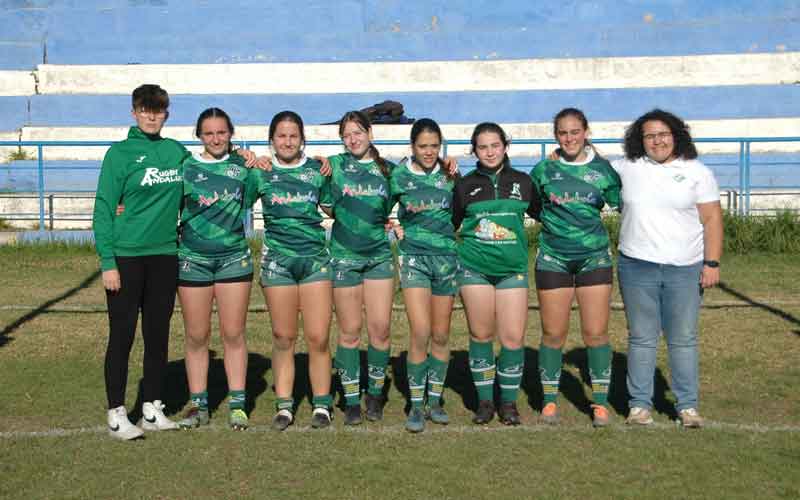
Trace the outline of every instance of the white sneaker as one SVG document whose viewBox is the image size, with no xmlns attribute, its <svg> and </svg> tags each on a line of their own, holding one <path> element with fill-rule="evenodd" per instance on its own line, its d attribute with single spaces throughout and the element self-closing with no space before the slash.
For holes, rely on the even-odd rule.
<svg viewBox="0 0 800 500">
<path fill-rule="evenodd" d="M 701 428 L 704 423 L 703 419 L 695 408 L 687 408 L 679 412 L 679 418 L 681 422 L 683 427 L 688 428 Z"/>
<path fill-rule="evenodd" d="M 172 421 L 165 416 L 163 412 L 165 406 L 159 399 L 152 402 L 144 402 L 142 409 L 143 415 L 140 421 L 140 425 L 143 430 L 148 431 L 175 430 L 179 428 L 178 424 Z"/>
<path fill-rule="evenodd" d="M 651 413 L 648 409 L 640 407 L 632 407 L 626 420 L 626 424 L 646 425 L 650 425 L 654 423 Z"/>
<path fill-rule="evenodd" d="M 115 438 L 123 440 L 130 440 L 138 438 L 143 435 L 143 431 L 139 428 L 132 424 L 128 418 L 126 410 L 124 406 L 121 406 L 108 410 L 107 415 L 108 429 L 109 435 Z"/>
</svg>

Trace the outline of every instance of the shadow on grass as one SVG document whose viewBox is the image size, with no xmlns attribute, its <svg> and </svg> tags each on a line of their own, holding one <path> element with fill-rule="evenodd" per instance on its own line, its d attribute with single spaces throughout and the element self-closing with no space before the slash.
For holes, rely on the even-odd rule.
<svg viewBox="0 0 800 500">
<path fill-rule="evenodd" d="M 9 343 L 14 339 L 9 335 L 26 323 L 34 319 L 45 312 L 50 307 L 70 297 L 92 285 L 101 276 L 101 271 L 98 270 L 87 277 L 78 285 L 55 297 L 41 304 L 33 310 L 20 317 L 8 325 L 4 326 L 0 334 L 0 348 Z"/>
<path fill-rule="evenodd" d="M 184 359 L 169 361 L 166 371 L 166 378 L 164 390 L 163 402 L 166 406 L 165 413 L 169 415 L 174 415 L 184 407 L 189 399 L 189 390 Z M 265 378 L 266 373 L 271 367 L 271 360 L 257 353 L 249 352 L 248 357 L 248 366 L 246 380 L 246 410 L 249 415 L 257 408 L 257 399 L 267 390 L 267 384 Z M 228 393 L 228 387 L 223 358 L 218 356 L 218 352 L 212 349 L 209 353 L 210 358 L 207 389 L 209 397 L 209 408 L 212 414 L 220 408 Z M 139 380 L 136 402 L 131 413 L 131 420 L 135 422 L 141 417 L 141 406 L 143 402 L 143 380 Z"/>
<path fill-rule="evenodd" d="M 755 300 L 741 292 L 732 288 L 724 282 L 720 282 L 718 285 L 719 289 L 740 300 L 744 301 L 752 306 L 770 313 L 790 323 L 795 326 L 800 326 L 800 318 L 797 317 L 781 309 L 775 307 L 766 303 L 760 302 Z M 800 335 L 800 330 L 792 330 L 793 334 Z"/>
</svg>

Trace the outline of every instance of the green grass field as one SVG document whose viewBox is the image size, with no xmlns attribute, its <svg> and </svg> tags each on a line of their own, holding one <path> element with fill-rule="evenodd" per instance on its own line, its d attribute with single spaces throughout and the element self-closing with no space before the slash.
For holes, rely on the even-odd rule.
<svg viewBox="0 0 800 500">
<path fill-rule="evenodd" d="M 668 366 L 661 346 L 657 374 L 656 425 L 646 429 L 625 427 L 623 420 L 627 410 L 624 381 L 626 337 L 624 314 L 619 308 L 612 311 L 610 328 L 615 354 L 611 401 L 614 426 L 599 431 L 591 428 L 584 352 L 575 318 L 566 352 L 560 404 L 563 425 L 550 429 L 537 423 L 542 396 L 535 362 L 540 333 L 538 312 L 530 310 L 525 378 L 519 401 L 524 425 L 509 429 L 495 422 L 483 429 L 469 423 L 475 399 L 466 362 L 467 334 L 463 311 L 455 311 L 452 332 L 453 354 L 445 397 L 452 422 L 448 427 L 429 426 L 423 435 L 410 435 L 404 431 L 404 369 L 407 329 L 404 312 L 394 312 L 391 384 L 384 423 L 344 429 L 338 410 L 332 430 L 314 431 L 309 428 L 310 408 L 306 398 L 299 407 L 296 424 L 283 434 L 269 430 L 274 400 L 270 362 L 271 341 L 268 315 L 261 309 L 248 316 L 250 431 L 237 433 L 227 430 L 226 390 L 219 338 L 214 339 L 210 384 L 213 424 L 205 430 L 149 434 L 145 440 L 123 443 L 106 437 L 103 368 L 107 323 L 96 258 L 90 249 L 1 247 L 0 317 L 0 498 L 442 498 L 800 498 L 800 403 L 798 355 L 800 348 L 800 256 L 795 254 L 730 256 L 723 260 L 723 286 L 707 293 L 701 317 L 701 410 L 709 423 L 704 430 L 682 430 L 675 425 Z M 187 402 L 180 313 L 173 318 L 167 398 L 168 414 L 179 413 Z M 137 336 L 132 359 L 127 401 L 129 409 L 137 398 L 142 343 Z M 304 354 L 298 354 L 297 399 L 307 395 Z M 251 306 L 264 306 L 260 291 L 254 288 Z"/>
</svg>

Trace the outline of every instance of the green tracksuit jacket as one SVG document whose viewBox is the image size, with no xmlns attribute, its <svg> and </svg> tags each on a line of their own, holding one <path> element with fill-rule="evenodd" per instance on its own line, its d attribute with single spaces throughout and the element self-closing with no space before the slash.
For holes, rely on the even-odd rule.
<svg viewBox="0 0 800 500">
<path fill-rule="evenodd" d="M 177 250 L 177 223 L 183 188 L 181 163 L 189 154 L 185 147 L 175 140 L 145 134 L 137 127 L 131 127 L 127 139 L 111 146 L 104 158 L 99 178 L 93 216 L 93 228 L 97 253 L 100 258 L 102 271 L 116 269 L 115 256 L 174 255 Z M 115 216 L 116 208 L 119 203 L 126 205 L 123 214 Z"/>
</svg>

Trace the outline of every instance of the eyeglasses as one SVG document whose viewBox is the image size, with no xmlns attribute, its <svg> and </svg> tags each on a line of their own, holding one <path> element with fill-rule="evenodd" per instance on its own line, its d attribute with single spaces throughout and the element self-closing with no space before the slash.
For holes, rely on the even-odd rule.
<svg viewBox="0 0 800 500">
<path fill-rule="evenodd" d="M 143 108 L 136 109 L 137 114 L 145 116 L 152 116 L 158 118 L 162 118 L 166 116 L 166 110 L 162 110 L 156 111 Z"/>
<path fill-rule="evenodd" d="M 648 142 L 654 142 L 656 138 L 662 142 L 672 137 L 672 133 L 668 131 L 665 131 L 657 133 L 651 134 L 647 134 L 643 135 L 643 139 Z"/>
</svg>

